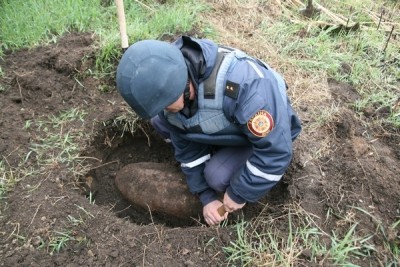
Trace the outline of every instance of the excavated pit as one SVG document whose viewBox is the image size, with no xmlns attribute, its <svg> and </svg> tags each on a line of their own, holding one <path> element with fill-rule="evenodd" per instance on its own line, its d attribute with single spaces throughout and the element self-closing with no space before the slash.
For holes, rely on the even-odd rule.
<svg viewBox="0 0 400 267">
<path fill-rule="evenodd" d="M 128 201 L 121 193 L 116 185 L 116 177 L 119 171 L 128 165 L 138 163 L 146 163 L 150 166 L 155 164 L 154 163 L 169 167 L 176 172 L 179 168 L 178 162 L 174 159 L 172 146 L 163 140 L 149 127 L 144 131 L 139 130 L 133 135 L 129 133 L 123 133 L 116 127 L 105 127 L 100 129 L 90 146 L 83 155 L 92 161 L 93 168 L 82 178 L 81 187 L 88 199 L 98 205 L 107 207 L 114 212 L 117 217 L 126 218 L 133 223 L 141 225 L 156 224 L 161 224 L 173 227 L 186 227 L 198 225 L 204 222 L 201 215 L 201 206 L 195 204 L 193 208 L 198 210 L 197 215 L 186 218 L 152 210 Z M 230 222 L 245 218 L 248 219 L 257 216 L 267 203 L 274 206 L 279 206 L 284 203 L 289 199 L 288 184 L 285 178 L 284 181 L 280 183 L 263 199 L 258 203 L 246 205 L 246 208 L 239 212 L 234 213 L 230 215 Z M 153 181 L 149 181 L 149 188 L 144 186 L 144 190 L 148 190 L 147 195 L 158 197 L 157 190 Z M 180 197 L 172 194 L 171 196 L 171 203 Z M 181 194 L 178 190 L 176 194 Z"/>
</svg>

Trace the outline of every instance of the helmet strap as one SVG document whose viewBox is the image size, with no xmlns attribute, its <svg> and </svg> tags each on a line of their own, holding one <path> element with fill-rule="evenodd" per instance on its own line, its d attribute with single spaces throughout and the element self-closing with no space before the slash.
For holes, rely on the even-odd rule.
<svg viewBox="0 0 400 267">
<path fill-rule="evenodd" d="M 189 106 L 190 100 L 190 79 L 188 79 L 187 82 L 183 95 L 184 97 L 184 106 L 187 107 Z"/>
<path fill-rule="evenodd" d="M 190 103 L 190 81 L 188 78 L 187 83 L 185 89 L 183 93 L 184 106 L 181 112 L 185 117 L 189 118 L 191 116 Z"/>
</svg>

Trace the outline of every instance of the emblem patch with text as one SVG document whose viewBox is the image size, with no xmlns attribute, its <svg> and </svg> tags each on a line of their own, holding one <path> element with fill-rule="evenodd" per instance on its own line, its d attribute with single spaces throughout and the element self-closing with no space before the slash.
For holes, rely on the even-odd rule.
<svg viewBox="0 0 400 267">
<path fill-rule="evenodd" d="M 274 122 L 272 117 L 271 114 L 264 110 L 260 110 L 247 122 L 247 126 L 250 132 L 254 135 L 258 137 L 264 137 L 268 135 L 270 133 L 274 126 Z"/>
</svg>

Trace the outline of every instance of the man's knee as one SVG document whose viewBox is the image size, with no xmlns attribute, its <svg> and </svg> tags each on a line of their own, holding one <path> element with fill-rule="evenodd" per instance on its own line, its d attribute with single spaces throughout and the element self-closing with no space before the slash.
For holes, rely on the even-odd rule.
<svg viewBox="0 0 400 267">
<path fill-rule="evenodd" d="M 208 185 L 213 189 L 218 192 L 225 192 L 225 191 L 229 184 L 230 178 L 230 174 L 221 170 L 224 168 L 213 168 L 213 166 L 207 165 L 206 164 L 206 168 L 204 170 L 204 176 L 206 180 Z"/>
</svg>

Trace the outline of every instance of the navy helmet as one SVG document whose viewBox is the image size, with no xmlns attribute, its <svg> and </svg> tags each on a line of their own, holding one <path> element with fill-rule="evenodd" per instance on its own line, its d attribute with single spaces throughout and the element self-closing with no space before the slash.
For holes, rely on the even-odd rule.
<svg viewBox="0 0 400 267">
<path fill-rule="evenodd" d="M 144 40 L 131 45 L 124 53 L 118 65 L 116 79 L 117 87 L 121 95 L 138 116 L 145 119 L 149 119 L 155 116 L 165 108 L 173 103 L 181 96 L 185 89 L 188 77 L 188 70 L 183 56 L 180 50 L 176 47 L 166 42 L 155 40 Z"/>
</svg>

